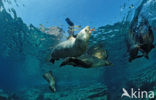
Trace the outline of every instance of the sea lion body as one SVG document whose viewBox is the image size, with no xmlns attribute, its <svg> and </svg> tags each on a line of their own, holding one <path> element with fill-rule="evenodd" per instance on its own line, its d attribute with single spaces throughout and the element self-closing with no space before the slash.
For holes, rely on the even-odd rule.
<svg viewBox="0 0 156 100">
<path fill-rule="evenodd" d="M 63 66 L 67 65 L 71 65 L 75 67 L 90 68 L 100 67 L 105 66 L 111 66 L 112 64 L 111 62 L 107 61 L 107 56 L 108 58 L 106 50 L 104 50 L 100 48 L 96 45 L 97 46 L 94 46 L 88 49 L 88 50 L 87 54 L 85 54 L 79 57 L 69 57 L 64 60 L 61 64 L 60 66 L 62 67 Z"/>
<path fill-rule="evenodd" d="M 79 58 L 78 56 L 78 58 L 72 57 L 65 59 L 60 66 L 71 65 L 75 67 L 89 68 L 93 68 L 105 66 L 111 66 L 112 64 L 112 63 L 106 60 L 104 60 L 98 59 L 92 56 L 83 56 Z"/>
<path fill-rule="evenodd" d="M 60 59 L 60 58 L 73 57 L 77 57 L 83 54 L 86 50 L 88 46 L 88 44 L 89 38 L 91 34 L 89 30 L 90 30 L 89 26 L 87 26 L 79 32 L 76 37 L 77 38 L 72 37 L 72 36 L 67 40 L 57 45 L 53 50 L 51 56 L 51 62 L 54 63 L 54 61 Z"/>
</svg>

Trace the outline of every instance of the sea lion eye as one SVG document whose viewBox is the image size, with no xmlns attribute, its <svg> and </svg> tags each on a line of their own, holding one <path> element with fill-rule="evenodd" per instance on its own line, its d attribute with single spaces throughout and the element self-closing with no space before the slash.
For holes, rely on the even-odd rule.
<svg viewBox="0 0 156 100">
<path fill-rule="evenodd" d="M 86 30 L 85 28 L 85 32 L 88 32 L 87 28 Z"/>
</svg>

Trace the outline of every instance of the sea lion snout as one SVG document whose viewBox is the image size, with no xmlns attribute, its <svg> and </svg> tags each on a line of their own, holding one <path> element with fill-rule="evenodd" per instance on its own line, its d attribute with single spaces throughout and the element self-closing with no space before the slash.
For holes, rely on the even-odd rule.
<svg viewBox="0 0 156 100">
<path fill-rule="evenodd" d="M 85 32 L 91 34 L 90 29 L 89 25 L 88 27 L 87 25 L 84 29 Z"/>
<path fill-rule="evenodd" d="M 90 28 L 91 27 L 87 26 L 84 28 L 87 33 L 91 34 L 92 31 L 95 31 L 95 28 L 90 29 Z"/>
</svg>

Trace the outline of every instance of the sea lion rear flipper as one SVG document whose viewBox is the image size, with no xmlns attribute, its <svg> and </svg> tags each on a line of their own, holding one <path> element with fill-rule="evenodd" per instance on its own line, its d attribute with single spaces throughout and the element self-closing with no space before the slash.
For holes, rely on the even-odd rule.
<svg viewBox="0 0 156 100">
<path fill-rule="evenodd" d="M 69 39 L 74 36 L 74 23 L 68 18 L 65 19 L 65 20 L 69 26 L 68 29 L 69 37 L 66 39 Z"/>
<path fill-rule="evenodd" d="M 131 57 L 129 58 L 129 62 L 132 62 L 133 59 L 134 61 L 134 59 L 143 57 L 145 55 L 138 55 L 135 57 Z"/>
<path fill-rule="evenodd" d="M 72 66 L 76 65 L 74 63 L 74 59 L 76 58 L 72 57 L 68 57 L 70 58 L 66 58 L 60 65 L 60 67 L 62 67 L 66 65 L 74 65 Z"/>
<path fill-rule="evenodd" d="M 69 26 L 74 26 L 74 23 L 67 17 L 65 20 Z"/>
<path fill-rule="evenodd" d="M 86 63 L 83 61 L 79 59 L 72 57 L 70 58 L 68 58 L 63 61 L 60 66 L 61 67 L 67 65 L 71 65 L 75 67 L 89 68 L 90 68 L 91 65 Z"/>
</svg>

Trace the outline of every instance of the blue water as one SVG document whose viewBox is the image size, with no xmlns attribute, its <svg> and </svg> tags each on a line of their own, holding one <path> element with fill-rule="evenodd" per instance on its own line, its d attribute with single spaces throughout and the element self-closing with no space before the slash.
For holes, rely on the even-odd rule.
<svg viewBox="0 0 156 100">
<path fill-rule="evenodd" d="M 67 2 L 59 0 L 51 0 L 44 1 L 40 0 L 20 1 L 1 0 L 0 3 L 0 70 L 0 90 L 4 90 L 4 93 L 0 93 L 0 100 L 1 100 L 3 94 L 7 94 L 9 99 L 14 100 L 123 100 L 130 100 L 126 98 L 121 98 L 122 88 L 130 89 L 131 88 L 147 90 L 147 91 L 151 90 L 156 92 L 156 49 L 153 49 L 149 54 L 149 60 L 143 58 L 135 59 L 132 63 L 128 62 L 128 55 L 125 38 L 128 33 L 129 26 L 135 15 L 138 15 L 139 20 L 141 16 L 143 16 L 148 19 L 149 23 L 152 27 L 155 38 L 156 32 L 156 1 L 154 0 L 127 1 L 121 0 L 116 1 L 110 0 L 102 1 L 104 0 L 85 0 L 87 1 L 81 0 L 77 1 L 67 0 Z M 61 68 L 59 66 L 62 60 L 57 61 L 54 65 L 49 62 L 51 52 L 53 47 L 66 39 L 68 26 L 65 22 L 65 17 L 70 17 L 74 23 L 83 27 L 87 25 L 95 27 L 96 31 L 92 33 L 89 43 L 89 46 L 96 44 L 101 44 L 108 52 L 108 58 L 113 64 L 113 66 L 104 66 L 97 68 L 93 68 L 87 69 L 69 66 Z M 57 92 L 53 93 L 49 90 L 47 82 L 43 79 L 42 75 L 49 70 L 52 71 L 56 81 Z M 40 24 L 43 24 L 45 28 L 57 26 L 53 32 L 59 35 L 48 34 L 40 30 Z M 136 9 L 140 6 L 140 10 Z M 133 3 L 134 9 L 132 6 Z"/>
</svg>

